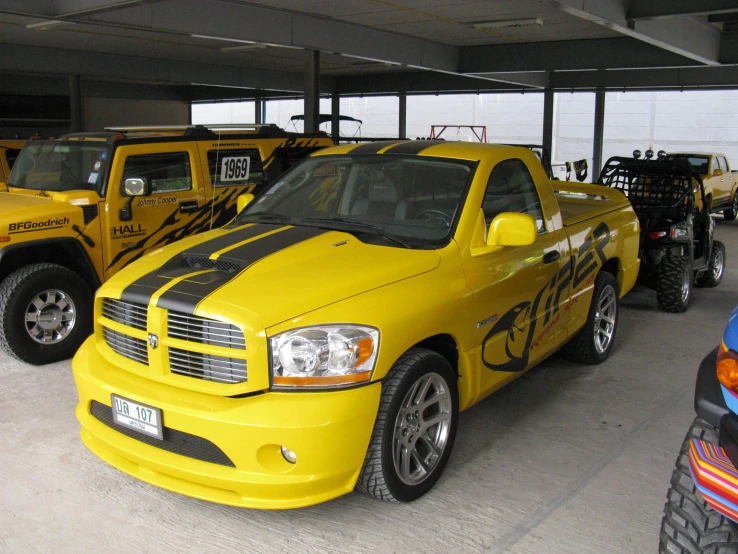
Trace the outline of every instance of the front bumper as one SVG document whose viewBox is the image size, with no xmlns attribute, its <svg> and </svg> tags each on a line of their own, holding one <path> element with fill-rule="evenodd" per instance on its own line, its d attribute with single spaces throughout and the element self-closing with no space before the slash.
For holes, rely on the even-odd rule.
<svg viewBox="0 0 738 554">
<path fill-rule="evenodd" d="M 345 391 L 313 392 L 270 392 L 238 398 L 230 398 L 186 390 L 148 380 L 111 365 L 95 348 L 94 338 L 89 338 L 71 363 L 79 395 L 76 413 L 82 426 L 81 437 L 90 450 L 116 468 L 144 481 L 192 497 L 234 506 L 265 509 L 297 508 L 322 502 L 352 491 L 367 450 L 379 404 L 382 384 L 376 383 Z M 161 409 L 165 432 L 164 442 L 121 430 L 110 418 L 111 393 Z M 286 463 L 279 451 L 283 444 L 298 456 L 295 464 Z"/>
</svg>

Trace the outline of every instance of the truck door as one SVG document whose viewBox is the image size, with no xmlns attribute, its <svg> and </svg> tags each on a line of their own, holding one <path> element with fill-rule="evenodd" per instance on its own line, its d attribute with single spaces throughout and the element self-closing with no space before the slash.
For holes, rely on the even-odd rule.
<svg viewBox="0 0 738 554">
<path fill-rule="evenodd" d="M 711 206 L 718 204 L 722 194 L 722 184 L 721 182 L 722 176 L 717 156 L 712 156 L 710 164 L 709 174 L 705 188 L 705 193 L 712 196 Z"/>
<path fill-rule="evenodd" d="M 103 223 L 105 271 L 106 279 L 129 263 L 141 257 L 150 249 L 162 246 L 209 228 L 211 210 L 207 209 L 207 192 L 203 180 L 196 143 L 173 142 L 166 144 L 145 144 L 122 146 L 116 149 L 107 190 L 107 203 Z M 150 183 L 152 194 L 146 197 L 127 197 L 122 187 L 126 178 L 144 178 Z"/>
<path fill-rule="evenodd" d="M 732 175 L 729 170 L 726 159 L 722 155 L 717 157 L 720 170 L 722 171 L 722 175 L 720 177 L 720 194 L 719 201 L 721 205 L 729 202 L 732 189 Z"/>
<path fill-rule="evenodd" d="M 215 196 L 212 207 L 213 219 L 213 228 L 223 226 L 236 215 L 236 200 L 239 195 L 246 193 L 258 193 L 264 184 L 263 153 L 254 144 L 247 147 L 234 147 L 218 148 L 217 143 L 200 143 L 200 155 L 202 166 L 208 168 L 205 177 L 209 189 L 213 190 Z"/>
<path fill-rule="evenodd" d="M 563 229 L 556 229 L 546 220 L 535 184 L 525 163 L 519 159 L 509 159 L 501 162 L 491 171 L 482 204 L 486 229 L 497 214 L 505 212 L 528 213 L 536 219 L 539 232 L 536 242 L 528 246 L 506 247 L 499 251 L 475 257 L 468 251 L 464 257 L 464 269 L 474 294 L 472 323 L 476 328 L 476 344 L 481 345 L 481 373 L 480 390 L 484 394 L 512 379 L 515 375 L 546 355 L 557 346 L 559 331 L 565 325 L 570 275 L 568 240 Z"/>
</svg>

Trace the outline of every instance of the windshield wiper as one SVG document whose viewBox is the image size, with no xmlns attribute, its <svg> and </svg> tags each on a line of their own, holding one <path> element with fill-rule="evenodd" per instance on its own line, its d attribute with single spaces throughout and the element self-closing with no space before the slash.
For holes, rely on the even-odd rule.
<svg viewBox="0 0 738 554">
<path fill-rule="evenodd" d="M 343 217 L 310 217 L 308 218 L 300 218 L 299 223 L 305 222 L 308 223 L 337 223 L 344 225 L 361 228 L 383 237 L 390 241 L 408 249 L 412 248 L 410 245 L 386 232 L 380 227 L 370 223 Z"/>
<path fill-rule="evenodd" d="M 276 221 L 282 223 L 286 223 L 290 222 L 292 218 L 285 215 L 272 212 L 268 212 L 256 212 L 247 214 L 243 214 L 239 215 L 238 220 L 243 222 L 247 218 L 258 218 L 263 220 L 272 221 Z"/>
</svg>

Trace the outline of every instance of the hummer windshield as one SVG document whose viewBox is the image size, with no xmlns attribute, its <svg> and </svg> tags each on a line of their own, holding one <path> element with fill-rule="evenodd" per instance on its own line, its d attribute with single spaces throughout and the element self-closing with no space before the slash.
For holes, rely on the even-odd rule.
<svg viewBox="0 0 738 554">
<path fill-rule="evenodd" d="M 295 225 L 305 225 L 364 233 L 390 245 L 411 248 L 438 247 L 449 242 L 462 208 L 466 193 L 474 172 L 475 164 L 461 160 L 415 156 L 384 155 L 352 156 L 340 155 L 309 158 L 297 165 L 267 189 L 238 215 L 237 222 L 266 221 Z"/>
<path fill-rule="evenodd" d="M 31 141 L 24 146 L 12 170 L 7 183 L 9 187 L 57 192 L 77 190 L 90 190 L 102 194 L 110 156 L 110 149 L 108 144 L 91 142 L 87 143 L 65 141 Z"/>
</svg>

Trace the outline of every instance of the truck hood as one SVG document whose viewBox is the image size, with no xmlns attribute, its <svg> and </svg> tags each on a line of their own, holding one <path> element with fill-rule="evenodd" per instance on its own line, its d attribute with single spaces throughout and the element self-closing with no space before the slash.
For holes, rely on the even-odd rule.
<svg viewBox="0 0 738 554">
<path fill-rule="evenodd" d="M 63 227 L 68 227 L 81 217 L 79 208 L 67 203 L 55 202 L 50 198 L 20 194 L 0 192 L 0 235 L 13 234 L 23 231 L 32 231 Z"/>
<path fill-rule="evenodd" d="M 242 309 L 258 317 L 266 328 L 338 301 L 433 270 L 440 262 L 441 256 L 436 250 L 418 250 L 363 243 L 352 234 L 309 227 L 257 224 L 228 230 L 220 230 L 200 235 L 200 242 L 186 240 L 184 245 L 175 244 L 143 258 L 118 274 L 109 284 L 121 290 L 121 300 L 139 303 L 152 303 L 161 308 L 220 319 L 226 314 L 236 314 Z"/>
</svg>

